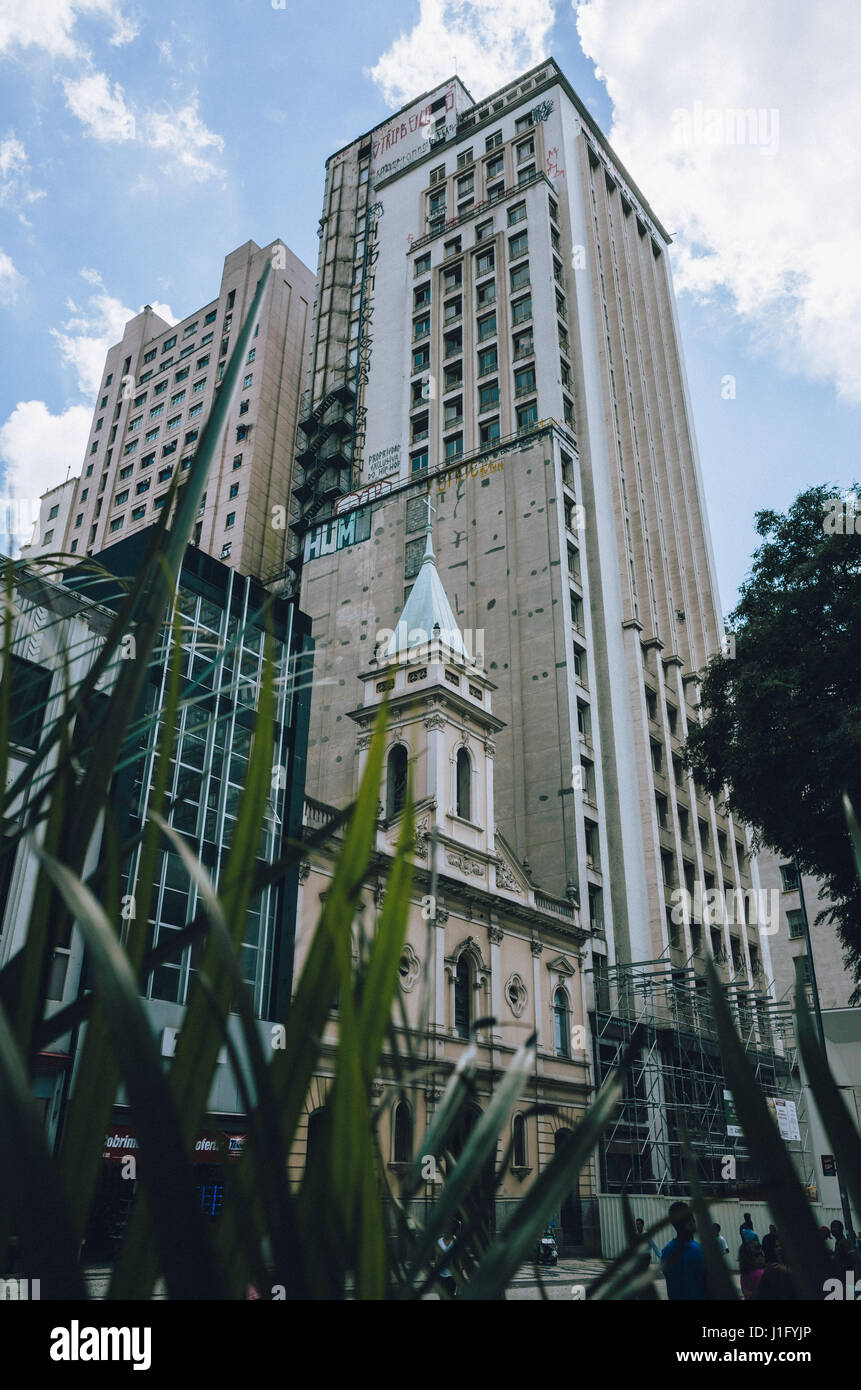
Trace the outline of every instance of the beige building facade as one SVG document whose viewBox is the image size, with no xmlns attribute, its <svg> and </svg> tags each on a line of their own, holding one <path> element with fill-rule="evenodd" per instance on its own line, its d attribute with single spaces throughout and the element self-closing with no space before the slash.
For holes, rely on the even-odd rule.
<svg viewBox="0 0 861 1390">
<path fill-rule="evenodd" d="M 496 1220 L 501 1222 L 582 1117 L 591 1089 L 584 969 L 586 932 L 572 902 L 540 892 L 496 827 L 494 781 L 497 741 L 503 725 L 491 708 L 496 686 L 469 656 L 441 584 L 426 536 L 426 554 L 404 617 L 409 631 L 360 673 L 362 695 L 358 706 L 344 711 L 355 749 L 354 776 L 362 776 L 375 717 L 384 697 L 390 701 L 386 769 L 373 862 L 357 918 L 356 935 L 373 935 L 400 829 L 408 769 L 415 802 L 414 884 L 399 981 L 411 1046 L 427 1064 L 419 1080 L 402 1087 L 392 1057 L 387 1054 L 375 1087 L 381 1148 L 395 1195 L 452 1073 L 473 1040 L 477 1048 L 476 1110 L 482 1111 L 519 1046 L 534 1032 L 538 1041 L 534 1067 L 499 1142 L 494 1162 L 500 1163 L 510 1140 L 508 1165 L 496 1199 Z M 335 834 L 324 848 L 310 851 L 302 866 L 296 964 L 298 978 L 333 870 L 340 839 Z M 555 1216 L 566 1245 L 578 1250 L 595 1248 L 594 1171 L 588 1168 Z M 325 1102 L 332 1073 L 324 1068 L 315 1079 L 305 1127 L 292 1162 L 298 1178 L 313 1138 L 314 1117 Z M 306 801 L 306 826 L 318 830 L 334 810 L 311 798 Z M 334 1011 L 324 1038 L 323 1056 L 334 1065 L 338 1011 Z M 417 1212 L 436 1195 L 432 1176 L 412 1201 Z M 529 1113 L 538 1102 L 553 1107 L 552 1113 Z"/>
<path fill-rule="evenodd" d="M 76 556 L 93 554 L 153 524 L 167 500 L 172 481 L 188 469 L 226 367 L 229 354 L 267 262 L 272 269 L 262 309 L 242 367 L 235 403 L 202 502 L 194 536 L 195 544 L 224 563 L 258 579 L 283 573 L 288 545 L 287 516 L 292 486 L 296 428 L 314 296 L 314 274 L 280 241 L 261 249 L 251 240 L 226 256 L 217 298 L 171 326 L 148 306 L 127 324 L 121 341 L 109 349 L 80 476 L 71 495 L 66 484 L 61 516 L 40 518 L 38 533 L 22 553 L 31 559 L 60 550 Z"/>
</svg>

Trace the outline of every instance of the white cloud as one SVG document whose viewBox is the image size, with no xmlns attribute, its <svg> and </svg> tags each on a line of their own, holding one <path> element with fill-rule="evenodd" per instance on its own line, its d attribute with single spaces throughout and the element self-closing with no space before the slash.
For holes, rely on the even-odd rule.
<svg viewBox="0 0 861 1390">
<path fill-rule="evenodd" d="M 861 36 L 855 0 L 833 0 L 829 7 L 811 6 L 807 0 L 775 0 L 752 7 L 747 0 L 725 0 L 718 15 L 711 0 L 656 4 L 654 0 L 574 0 L 581 43 L 614 103 L 611 141 L 660 218 L 675 236 L 674 271 L 677 287 L 704 298 L 718 290 L 728 291 L 759 347 L 774 353 L 787 369 L 834 385 L 841 398 L 861 402 L 861 144 L 856 136 L 861 124 Z M 736 111 L 752 113 L 736 127 Z"/>
<path fill-rule="evenodd" d="M 222 172 L 208 155 L 211 150 L 224 151 L 224 138 L 207 128 L 200 116 L 196 93 L 179 109 L 168 108 L 160 111 L 144 109 L 136 114 L 126 100 L 122 87 L 117 83 L 112 86 L 107 74 L 93 71 L 80 78 L 63 80 L 68 109 L 81 121 L 86 133 L 102 143 L 116 143 L 138 138 L 143 145 L 165 157 L 163 167 L 169 173 L 181 172 L 199 183 Z"/>
<path fill-rule="evenodd" d="M 420 0 L 420 17 L 411 31 L 400 36 L 368 72 L 392 107 L 400 106 L 456 72 L 477 100 L 546 58 L 548 39 L 554 20 L 553 0 Z"/>
<path fill-rule="evenodd" d="M 24 145 L 15 135 L 14 131 L 10 131 L 0 142 L 0 203 L 19 208 L 45 197 L 44 191 L 32 188 L 29 182 L 29 161 Z M 20 220 L 27 224 L 25 218 L 19 213 Z"/>
<path fill-rule="evenodd" d="M 58 345 L 62 359 L 74 369 L 79 390 L 91 400 L 95 399 L 100 383 L 106 354 L 109 348 L 120 340 L 126 323 L 138 312 L 123 305 L 121 300 L 109 294 L 104 286 L 99 272 L 85 268 L 80 272 L 85 281 L 97 289 L 84 308 L 69 300 L 70 317 L 60 328 L 50 330 Z M 169 306 L 153 304 L 155 311 L 170 324 L 176 321 Z"/>
<path fill-rule="evenodd" d="M 5 466 L 4 496 L 20 499 L 36 499 L 46 490 L 64 481 L 70 468 L 73 475 L 79 471 L 92 421 L 92 410 L 86 405 L 73 405 L 56 415 L 51 413 L 43 401 L 32 400 L 18 403 L 10 416 L 0 428 L 0 456 Z"/>
<path fill-rule="evenodd" d="M 196 181 L 202 181 L 220 172 L 219 167 L 203 154 L 209 150 L 223 151 L 224 139 L 208 129 L 201 119 L 198 110 L 198 98 L 195 94 L 182 108 L 163 112 L 149 112 L 145 118 L 144 139 L 150 147 L 166 156 L 168 170 L 177 166 Z"/>
<path fill-rule="evenodd" d="M 85 133 L 106 144 L 135 138 L 136 125 L 134 116 L 125 101 L 122 89 L 116 82 L 112 92 L 110 80 L 105 73 L 94 72 L 77 79 L 68 79 L 62 82 L 68 108 L 83 124 Z"/>
<path fill-rule="evenodd" d="M 79 19 L 93 17 L 110 21 L 115 28 L 110 43 L 121 44 L 129 42 L 138 32 L 133 23 L 125 19 L 116 0 L 0 0 L 0 53 L 20 48 L 34 47 L 43 50 L 49 57 L 70 59 L 81 57 L 85 52 L 74 36 L 73 31 Z"/>
<path fill-rule="evenodd" d="M 0 249 L 0 303 L 12 303 L 16 299 L 18 291 L 24 283 L 24 278 L 16 268 L 11 258 Z"/>
</svg>

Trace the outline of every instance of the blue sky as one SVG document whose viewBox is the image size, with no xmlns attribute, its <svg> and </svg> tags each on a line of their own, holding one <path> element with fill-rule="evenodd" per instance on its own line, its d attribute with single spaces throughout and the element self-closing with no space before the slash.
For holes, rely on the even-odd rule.
<svg viewBox="0 0 861 1390">
<path fill-rule="evenodd" d="M 78 469 L 98 366 L 126 316 L 148 301 L 183 316 L 215 294 L 224 253 L 251 237 L 263 245 L 278 236 L 314 268 L 325 157 L 404 100 L 457 69 L 477 98 L 552 52 L 678 242 L 679 311 L 724 607 L 728 611 L 754 546 L 753 513 L 758 507 L 785 507 L 801 487 L 828 479 L 846 485 L 858 474 L 856 446 L 861 380 L 856 347 L 861 283 L 847 251 L 861 221 L 856 191 L 823 220 L 804 211 L 817 192 L 816 140 L 837 101 L 853 130 L 858 41 L 809 15 L 793 0 L 762 0 L 758 25 L 721 24 L 716 44 L 714 6 L 690 0 L 679 19 L 641 0 L 590 0 L 577 9 L 565 0 L 408 0 L 398 5 L 361 0 L 273 8 L 270 0 L 122 4 L 121 0 L 0 0 L 0 460 L 8 493 L 27 497 Z M 751 105 L 780 112 L 780 151 L 673 148 L 667 118 L 697 101 L 719 108 Z M 808 59 L 831 63 L 832 87 L 797 83 L 794 57 L 780 51 L 788 20 Z M 859 159 L 848 131 L 841 166 L 851 186 Z M 735 399 L 721 395 L 726 375 L 735 377 Z M 796 205 L 795 182 L 806 180 L 805 199 Z M 727 0 L 724 18 L 741 3 Z"/>
</svg>

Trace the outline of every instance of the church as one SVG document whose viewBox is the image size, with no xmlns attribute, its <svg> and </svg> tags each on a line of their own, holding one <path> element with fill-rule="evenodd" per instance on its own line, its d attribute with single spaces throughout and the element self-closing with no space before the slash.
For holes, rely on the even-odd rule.
<svg viewBox="0 0 861 1390">
<path fill-rule="evenodd" d="M 418 1079 L 402 1082 L 388 1054 L 374 1086 L 381 1149 L 394 1193 L 432 1117 L 448 1078 L 472 1040 L 477 1048 L 477 1107 L 484 1108 L 514 1054 L 533 1031 L 538 1036 L 535 1068 L 497 1145 L 496 1167 L 508 1156 L 508 1169 L 497 1192 L 494 1214 L 498 1227 L 582 1116 L 591 1091 L 584 971 L 586 935 L 576 900 L 554 898 L 536 887 L 527 864 L 496 830 L 494 810 L 494 739 L 504 724 L 492 713 L 493 684 L 468 652 L 436 566 L 429 521 L 423 561 L 396 626 L 378 645 L 367 670 L 360 672 L 362 704 L 346 713 L 355 726 L 355 793 L 362 777 L 379 706 L 388 697 L 387 752 L 372 864 L 357 913 L 356 933 L 373 933 L 397 843 L 409 772 L 415 815 L 414 878 L 409 924 L 399 972 L 403 1009 L 396 1008 L 423 1063 Z M 337 830 L 322 848 L 310 848 L 301 865 L 294 984 L 298 980 L 342 841 Z M 323 1040 L 323 1064 L 314 1081 L 300 1141 L 291 1158 L 291 1176 L 298 1181 L 331 1080 L 337 1036 L 337 1009 L 333 1009 Z M 587 1168 L 556 1216 L 563 1247 L 575 1252 L 592 1246 L 589 1218 L 595 1175 Z M 323 828 L 337 809 L 306 798 L 304 824 L 308 831 Z M 414 1209 L 434 1200 L 432 1179 L 410 1204 Z M 537 1104 L 554 1110 L 534 1113 Z"/>
</svg>

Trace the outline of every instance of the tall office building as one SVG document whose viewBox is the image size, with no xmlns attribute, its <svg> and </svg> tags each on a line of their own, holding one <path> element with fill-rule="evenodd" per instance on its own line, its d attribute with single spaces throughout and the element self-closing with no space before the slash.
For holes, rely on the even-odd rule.
<svg viewBox="0 0 861 1390">
<path fill-rule="evenodd" d="M 285 525 L 273 525 L 273 508 L 289 506 L 297 418 L 314 294 L 314 274 L 279 241 L 261 249 L 252 240 L 226 256 L 218 296 L 171 327 L 149 306 L 127 323 L 121 341 L 109 349 L 80 477 L 64 485 L 61 496 L 45 495 L 35 540 L 21 552 L 32 559 L 57 550 L 90 555 L 152 525 L 166 501 L 173 476 L 188 469 L 226 366 L 231 344 L 244 320 L 267 260 L 273 267 L 263 308 L 243 366 L 236 403 L 204 496 L 193 539 L 204 551 L 245 574 L 261 578 L 284 569 L 288 536 Z"/>
<path fill-rule="evenodd" d="M 669 266 L 669 235 L 552 59 L 478 103 L 453 77 L 327 160 L 309 384 L 300 418 L 302 436 L 293 520 L 304 610 L 311 616 L 317 652 L 306 790 L 327 805 L 345 805 L 353 790 L 356 752 L 348 715 L 422 564 L 427 494 L 431 494 L 439 571 L 471 655 L 482 654 L 501 722 L 495 772 L 496 824 L 521 861 L 547 891 L 577 902 L 590 931 L 594 1080 L 599 1081 L 638 1018 L 649 1033 L 633 1088 L 604 1152 L 603 1184 L 663 1193 L 682 1181 L 681 1130 L 692 1119 L 705 1175 L 715 1176 L 728 1143 L 719 1060 L 704 976 L 706 958 L 714 959 L 763 1083 L 774 1095 L 794 1085 L 774 1006 L 768 936 L 757 929 L 757 869 L 741 828 L 685 772 L 679 752 L 697 712 L 700 673 L 723 639 L 717 587 Z"/>
</svg>

